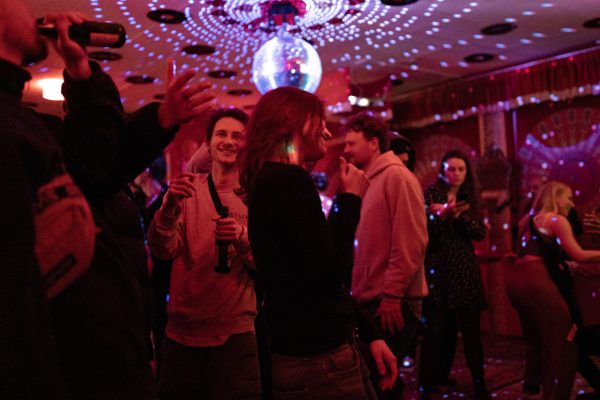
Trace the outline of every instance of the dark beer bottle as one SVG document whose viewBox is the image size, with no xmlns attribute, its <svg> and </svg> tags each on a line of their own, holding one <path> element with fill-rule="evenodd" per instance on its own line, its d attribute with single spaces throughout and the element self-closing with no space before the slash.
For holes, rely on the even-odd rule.
<svg viewBox="0 0 600 400">
<path fill-rule="evenodd" d="M 216 261 L 214 267 L 214 271 L 222 274 L 231 272 L 231 259 L 229 256 L 229 248 L 232 243 L 228 241 L 224 241 L 216 239 L 216 255 L 217 253 Z M 227 218 L 229 215 L 229 207 L 222 207 L 219 213 L 221 218 Z"/>
<path fill-rule="evenodd" d="M 69 27 L 69 37 L 82 46 L 103 47 L 118 48 L 124 46 L 126 39 L 126 33 L 123 25 L 117 23 L 113 23 L 93 21 L 87 21 L 81 24 L 74 24 Z M 41 35 L 52 38 L 57 38 L 57 32 L 56 27 L 52 24 L 44 24 L 42 19 L 38 19 L 38 31 Z"/>
</svg>

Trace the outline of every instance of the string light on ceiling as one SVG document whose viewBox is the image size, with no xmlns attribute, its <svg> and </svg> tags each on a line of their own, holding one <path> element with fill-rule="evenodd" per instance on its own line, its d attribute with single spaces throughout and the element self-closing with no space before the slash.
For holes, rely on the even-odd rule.
<svg viewBox="0 0 600 400">
<path fill-rule="evenodd" d="M 155 60 L 163 60 L 181 52 L 190 46 L 205 45 L 216 47 L 215 53 L 208 55 L 185 54 L 190 58 L 190 64 L 205 72 L 220 69 L 239 70 L 236 81 L 240 85 L 250 83 L 250 72 L 253 56 L 260 46 L 275 35 L 275 30 L 269 26 L 264 14 L 265 0 L 195 0 L 179 1 L 178 9 L 186 16 L 180 27 L 175 27 L 169 24 L 161 23 L 155 25 L 141 24 L 145 15 L 136 15 L 139 5 L 130 0 L 117 0 L 116 5 L 129 25 L 128 30 L 132 38 L 142 35 L 151 39 L 149 44 L 145 41 L 147 48 L 130 39 L 132 47 L 147 56 L 151 56 L 153 60 L 141 57 L 133 69 L 142 69 Z M 431 30 L 432 35 L 440 34 L 452 24 L 441 27 L 441 18 L 435 19 L 439 6 L 444 5 L 440 1 L 421 8 L 418 13 L 411 7 L 383 5 L 380 0 L 294 0 L 304 5 L 303 13 L 296 18 L 295 25 L 290 33 L 311 43 L 320 53 L 325 52 L 334 65 L 352 64 L 352 60 L 345 56 L 339 43 L 352 42 L 345 47 L 359 45 L 361 60 L 371 57 L 373 51 L 387 48 L 391 55 L 399 50 L 406 41 L 413 39 L 411 32 L 417 27 Z M 174 3 L 163 0 L 149 0 L 145 5 L 145 14 L 174 7 Z M 96 13 L 95 18 L 105 18 L 105 13 L 100 0 L 89 0 Z"/>
</svg>

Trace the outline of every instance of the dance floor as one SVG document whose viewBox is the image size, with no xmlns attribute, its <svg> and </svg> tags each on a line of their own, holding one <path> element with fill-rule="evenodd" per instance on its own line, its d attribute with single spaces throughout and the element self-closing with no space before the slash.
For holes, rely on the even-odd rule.
<svg viewBox="0 0 600 400">
<path fill-rule="evenodd" d="M 500 400 L 516 400 L 520 399 L 537 400 L 542 397 L 538 396 L 524 396 L 522 392 L 522 379 L 524 371 L 524 358 L 525 342 L 520 338 L 500 336 L 484 335 L 484 352 L 486 359 L 485 373 L 488 386 L 493 399 Z M 461 338 L 459 342 L 451 376 L 457 383 L 456 388 L 442 388 L 433 399 L 471 399 L 472 388 L 468 369 L 463 356 Z M 402 370 L 402 374 L 405 384 L 405 400 L 417 400 L 417 377 L 416 368 Z M 579 393 L 590 392 L 591 390 L 584 380 L 578 374 L 573 392 L 572 399 Z M 600 365 L 600 359 L 596 358 L 596 363 Z"/>
</svg>

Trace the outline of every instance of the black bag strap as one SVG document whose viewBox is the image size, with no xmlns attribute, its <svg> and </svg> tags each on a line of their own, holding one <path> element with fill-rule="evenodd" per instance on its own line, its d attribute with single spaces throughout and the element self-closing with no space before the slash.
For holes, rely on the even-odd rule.
<svg viewBox="0 0 600 400">
<path fill-rule="evenodd" d="M 223 216 L 224 207 L 223 206 L 218 195 L 214 182 L 212 178 L 212 174 L 208 173 L 208 186 L 212 201 L 218 214 L 222 217 L 227 217 L 227 215 Z"/>
</svg>

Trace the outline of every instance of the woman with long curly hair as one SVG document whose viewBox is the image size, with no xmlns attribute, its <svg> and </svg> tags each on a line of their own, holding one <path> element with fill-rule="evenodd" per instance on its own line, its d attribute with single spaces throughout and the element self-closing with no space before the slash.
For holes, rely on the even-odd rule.
<svg viewBox="0 0 600 400">
<path fill-rule="evenodd" d="M 249 217 L 248 230 L 258 274 L 258 282 L 264 290 L 264 302 L 272 360 L 272 380 L 275 399 L 374 399 L 374 392 L 354 342 L 355 310 L 349 292 L 342 283 L 352 267 L 353 241 L 360 214 L 361 198 L 369 184 L 363 173 L 340 158 L 339 210 L 335 224 L 328 227 L 317 191 L 309 174 L 301 165 L 323 158 L 327 150 L 326 141 L 332 137 L 325 125 L 324 107 L 319 99 L 312 94 L 292 87 L 282 87 L 266 93 L 258 103 L 247 126 L 247 146 L 241 169 L 241 185 L 247 197 Z M 376 326 L 365 323 L 361 334 L 371 332 L 371 350 L 379 363 L 384 389 L 392 386 L 397 374 L 395 357 L 376 333 Z"/>
</svg>

